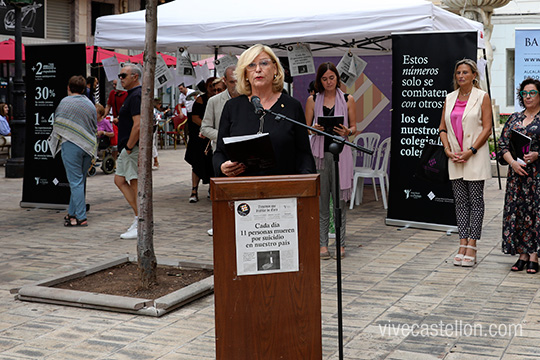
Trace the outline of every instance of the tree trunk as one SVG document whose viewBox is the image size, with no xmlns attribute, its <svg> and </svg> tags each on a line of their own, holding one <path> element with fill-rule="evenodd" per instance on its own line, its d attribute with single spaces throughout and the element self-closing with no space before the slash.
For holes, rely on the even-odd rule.
<svg viewBox="0 0 540 360">
<path fill-rule="evenodd" d="M 153 243 L 153 195 L 152 190 L 153 186 L 152 175 L 153 109 L 154 79 L 156 60 L 157 14 L 157 0 L 146 0 L 146 32 L 144 58 L 144 69 L 142 83 L 141 116 L 140 139 L 139 172 L 138 190 L 139 210 L 138 239 L 137 246 L 138 264 L 140 279 L 140 287 L 146 289 L 156 282 L 156 269 L 157 263 Z"/>
</svg>

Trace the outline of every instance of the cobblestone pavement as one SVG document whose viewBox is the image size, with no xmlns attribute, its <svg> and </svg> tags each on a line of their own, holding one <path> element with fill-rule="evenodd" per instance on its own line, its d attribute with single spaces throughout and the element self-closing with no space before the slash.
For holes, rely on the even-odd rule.
<svg viewBox="0 0 540 360">
<path fill-rule="evenodd" d="M 344 353 L 346 359 L 538 359 L 540 355 L 540 301 L 538 291 L 540 275 L 510 272 L 509 268 L 516 259 L 500 252 L 501 215 L 504 191 L 499 190 L 496 180 L 489 180 L 486 191 L 486 212 L 483 237 L 479 245 L 479 264 L 471 269 L 452 266 L 452 258 L 457 248 L 457 235 L 411 228 L 402 230 L 384 225 L 385 212 L 381 201 L 375 201 L 371 188 L 365 188 L 365 203 L 348 212 L 347 231 L 348 252 L 343 265 Z M 120 255 L 136 253 L 136 241 L 118 238 L 132 222 L 132 215 L 124 199 L 113 183 L 113 177 L 100 171 L 87 182 L 87 200 L 91 205 L 88 228 L 67 228 L 63 226 L 64 211 L 20 208 L 22 179 L 5 179 L 4 171 L 0 168 L 0 239 L 0 359 L 119 359 L 202 360 L 215 358 L 214 315 L 214 298 L 209 296 L 159 318 L 17 301 L 8 290 L 76 269 L 84 268 Z M 212 238 L 205 233 L 211 227 L 211 201 L 206 197 L 208 186 L 203 184 L 199 191 L 200 202 L 188 204 L 192 173 L 183 159 L 184 149 L 160 151 L 161 169 L 153 172 L 154 190 L 155 249 L 158 256 L 203 260 L 212 260 Z M 338 359 L 335 260 L 321 261 L 323 349 L 323 359 Z"/>
</svg>

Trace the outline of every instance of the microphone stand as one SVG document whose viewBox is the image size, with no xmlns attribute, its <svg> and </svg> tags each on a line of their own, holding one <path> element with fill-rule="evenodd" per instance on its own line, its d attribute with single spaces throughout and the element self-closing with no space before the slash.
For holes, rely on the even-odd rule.
<svg viewBox="0 0 540 360">
<path fill-rule="evenodd" d="M 346 145 L 363 152 L 372 155 L 373 151 L 350 142 L 339 136 L 329 134 L 311 127 L 281 114 L 279 114 L 269 109 L 268 110 L 262 109 L 262 114 L 268 113 L 274 115 L 278 122 L 283 119 L 323 136 L 327 137 L 333 140 L 329 147 L 330 152 L 333 154 L 334 165 L 336 201 L 334 201 L 334 214 L 336 238 L 335 242 L 336 246 L 337 284 L 338 327 L 339 360 L 343 360 L 343 326 L 342 303 L 342 280 L 340 243 L 341 245 L 341 217 L 342 211 L 339 198 L 340 190 L 339 167 L 339 155 L 343 149 L 344 145 Z"/>
</svg>

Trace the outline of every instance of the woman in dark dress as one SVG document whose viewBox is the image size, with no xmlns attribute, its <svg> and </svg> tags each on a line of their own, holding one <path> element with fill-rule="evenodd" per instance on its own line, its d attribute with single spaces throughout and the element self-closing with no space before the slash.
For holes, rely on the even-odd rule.
<svg viewBox="0 0 540 360">
<path fill-rule="evenodd" d="M 521 271 L 526 267 L 528 273 L 537 273 L 539 268 L 538 262 L 540 222 L 539 208 L 540 204 L 539 184 L 540 178 L 540 162 L 538 161 L 540 145 L 540 81 L 529 78 L 521 82 L 517 97 L 520 103 L 526 110 L 515 113 L 507 120 L 498 142 L 500 148 L 499 157 L 502 163 L 508 163 L 509 165 L 503 214 L 502 251 L 506 254 L 520 254 L 518 261 L 511 267 L 511 271 Z M 530 152 L 524 155 L 523 162 L 514 158 L 510 152 L 510 140 L 513 129 L 531 138 Z"/>
<path fill-rule="evenodd" d="M 198 187 L 201 180 L 203 184 L 209 184 L 209 178 L 213 176 L 212 163 L 212 151 L 210 146 L 208 145 L 210 140 L 204 137 L 199 136 L 200 128 L 206 107 L 209 98 L 215 94 L 213 83 L 216 77 L 209 77 L 206 82 L 206 92 L 202 94 L 198 97 L 193 105 L 192 113 L 188 117 L 188 141 L 186 150 L 185 159 L 192 167 L 192 192 L 189 199 L 190 204 L 198 202 Z"/>
<path fill-rule="evenodd" d="M 220 121 L 216 151 L 214 155 L 214 168 L 216 175 L 229 176 L 306 174 L 315 172 L 315 163 L 311 152 L 307 130 L 285 120 L 278 121 L 273 114 L 263 115 L 263 123 L 260 115 L 255 114 L 253 106 L 250 102 L 253 96 L 258 96 L 264 109 L 271 109 L 275 112 L 294 119 L 300 122 L 305 122 L 304 114 L 301 104 L 295 99 L 283 93 L 284 72 L 279 60 L 271 49 L 267 46 L 257 44 L 246 50 L 239 58 L 235 73 L 238 80 L 237 89 L 240 96 L 229 100 L 225 104 Z M 276 162 L 274 167 L 261 170 L 248 171 L 244 164 L 230 161 L 224 148 L 223 137 L 257 134 L 262 124 L 262 133 L 269 133 Z"/>
</svg>

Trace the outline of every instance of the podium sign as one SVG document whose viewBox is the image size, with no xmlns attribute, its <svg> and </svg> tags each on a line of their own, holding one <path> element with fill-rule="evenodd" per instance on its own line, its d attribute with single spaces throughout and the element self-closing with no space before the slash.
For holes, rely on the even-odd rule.
<svg viewBox="0 0 540 360">
<path fill-rule="evenodd" d="M 267 359 L 322 359 L 320 263 L 319 252 L 319 175 L 306 175 L 218 178 L 211 178 L 211 192 L 213 204 L 215 317 L 216 329 L 216 360 Z"/>
</svg>

